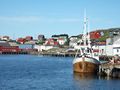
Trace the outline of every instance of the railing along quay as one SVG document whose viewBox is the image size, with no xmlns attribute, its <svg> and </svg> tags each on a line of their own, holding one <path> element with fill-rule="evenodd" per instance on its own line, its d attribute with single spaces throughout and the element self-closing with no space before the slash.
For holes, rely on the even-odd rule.
<svg viewBox="0 0 120 90">
<path fill-rule="evenodd" d="M 75 57 L 76 53 L 68 53 L 64 52 L 60 53 L 51 52 L 53 53 L 49 52 L 42 52 L 38 54 L 45 56 L 49 56 L 62 57 Z"/>
<path fill-rule="evenodd" d="M 1 52 L 0 54 L 2 55 L 11 54 L 9 55 L 20 54 L 28 54 L 28 52 Z"/>
</svg>

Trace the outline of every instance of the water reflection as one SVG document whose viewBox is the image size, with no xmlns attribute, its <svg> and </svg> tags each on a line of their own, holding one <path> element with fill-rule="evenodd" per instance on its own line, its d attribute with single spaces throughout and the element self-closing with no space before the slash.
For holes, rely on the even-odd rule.
<svg viewBox="0 0 120 90">
<path fill-rule="evenodd" d="M 75 80 L 91 80 L 89 79 L 93 80 L 91 79 L 104 80 L 120 80 L 120 78 L 116 78 L 107 76 L 101 76 L 94 74 L 96 75 L 94 75 L 90 73 L 73 73 L 73 76 Z"/>
<path fill-rule="evenodd" d="M 74 73 L 73 75 L 76 85 L 79 86 L 80 89 L 83 90 L 99 90 L 97 89 L 101 90 L 97 87 L 99 86 L 100 88 L 99 84 L 97 84 L 95 83 L 98 77 L 95 75 L 88 73 Z"/>
<path fill-rule="evenodd" d="M 90 73 L 74 73 L 73 75 L 75 80 L 80 80 L 85 79 L 83 80 L 87 79 L 85 80 L 90 79 L 94 79 L 98 78 L 97 75 L 94 75 Z"/>
<path fill-rule="evenodd" d="M 118 84 L 119 80 L 113 79 L 115 78 L 105 77 L 101 77 L 97 75 L 95 75 L 88 73 L 73 73 L 73 77 L 76 85 L 79 89 L 80 87 L 80 90 L 119 90 L 118 87 L 119 85 Z M 114 83 L 114 87 L 113 85 Z"/>
</svg>

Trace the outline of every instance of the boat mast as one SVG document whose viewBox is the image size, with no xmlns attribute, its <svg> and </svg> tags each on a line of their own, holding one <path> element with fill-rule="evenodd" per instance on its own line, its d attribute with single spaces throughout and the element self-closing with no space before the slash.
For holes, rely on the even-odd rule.
<svg viewBox="0 0 120 90">
<path fill-rule="evenodd" d="M 90 28 L 89 24 L 90 26 L 88 19 L 87 20 L 87 30 L 88 30 L 87 34 L 88 46 L 90 50 L 90 54 L 92 58 L 93 54 L 92 52 L 94 52 L 92 50 L 90 38 Z"/>
<path fill-rule="evenodd" d="M 88 21 L 89 22 L 87 17 L 86 16 L 86 9 L 84 12 L 84 33 L 83 38 L 84 42 L 84 46 L 86 46 L 88 42 L 88 47 L 92 46 L 90 44 L 90 36 L 89 32 L 90 34 L 90 29 L 89 25 Z"/>
<path fill-rule="evenodd" d="M 91 44 L 90 39 L 90 28 L 88 18 L 87 20 L 87 31 L 88 29 L 87 34 L 88 46 L 90 49 L 91 47 L 90 42 Z"/>
<path fill-rule="evenodd" d="M 83 38 L 84 46 L 86 46 L 86 28 L 87 30 L 86 26 L 87 22 L 86 17 L 86 8 L 84 11 L 84 29 Z"/>
</svg>

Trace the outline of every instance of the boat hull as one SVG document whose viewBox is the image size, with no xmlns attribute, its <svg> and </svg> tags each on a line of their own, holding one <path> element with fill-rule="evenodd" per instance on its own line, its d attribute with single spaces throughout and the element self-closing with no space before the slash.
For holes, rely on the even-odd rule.
<svg viewBox="0 0 120 90">
<path fill-rule="evenodd" d="M 82 58 L 77 58 L 75 62 L 74 60 L 73 67 L 73 71 L 79 73 L 93 73 L 94 74 L 98 72 L 99 68 L 99 62 L 97 61 L 93 58 L 80 57 Z"/>
</svg>

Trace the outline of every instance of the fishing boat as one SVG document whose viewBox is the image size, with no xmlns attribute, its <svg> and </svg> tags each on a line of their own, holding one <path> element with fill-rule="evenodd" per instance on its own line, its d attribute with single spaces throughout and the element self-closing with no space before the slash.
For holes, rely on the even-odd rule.
<svg viewBox="0 0 120 90">
<path fill-rule="evenodd" d="M 99 63 L 100 65 L 99 59 L 99 55 L 98 54 L 96 55 L 93 51 L 93 47 L 92 49 L 90 38 L 88 24 L 87 26 L 88 22 L 88 19 L 86 18 L 86 14 L 85 12 L 84 21 L 84 33 L 82 38 L 82 42 L 80 43 L 80 47 L 77 52 L 74 60 L 73 61 L 73 71 L 79 73 L 89 73 L 94 74 L 98 72 L 99 68 Z M 78 54 L 79 51 L 80 54 Z"/>
</svg>

